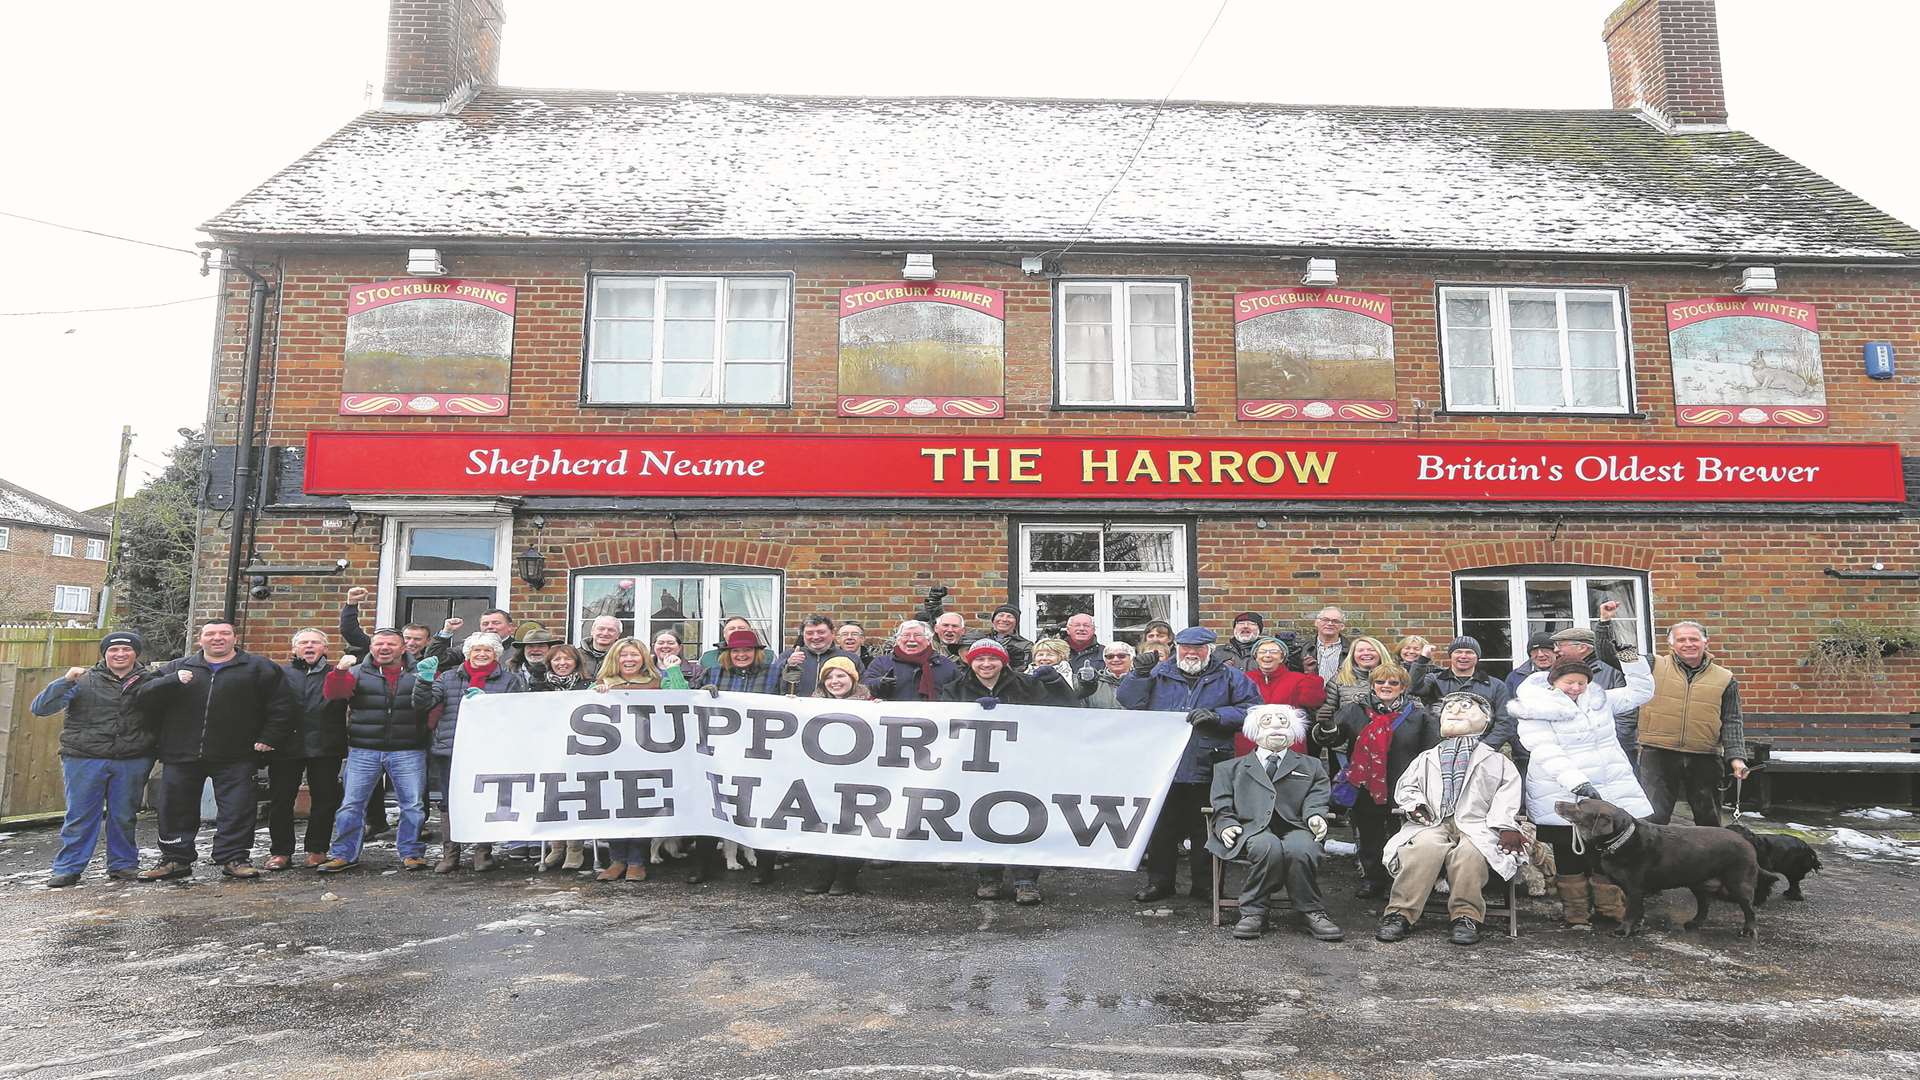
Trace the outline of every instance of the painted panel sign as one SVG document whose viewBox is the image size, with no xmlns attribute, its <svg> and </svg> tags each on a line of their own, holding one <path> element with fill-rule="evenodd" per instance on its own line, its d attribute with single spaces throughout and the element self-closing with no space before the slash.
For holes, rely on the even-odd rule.
<svg viewBox="0 0 1920 1080">
<path fill-rule="evenodd" d="M 1236 294 L 1234 304 L 1238 418 L 1250 421 L 1333 421 L 1390 422 L 1396 420 L 1392 302 L 1385 296 L 1334 289 L 1296 287 Z"/>
<path fill-rule="evenodd" d="M 1668 303 L 1667 310 L 1677 423 L 1681 426 L 1744 426 L 1803 427 L 1825 426 L 1828 421 L 1816 310 L 1812 305 L 1769 297 L 1746 296 L 1701 299 Z"/>
<path fill-rule="evenodd" d="M 807 434 L 707 434 L 407 433 L 310 431 L 304 484 L 307 494 L 451 494 L 675 497 L 754 496 L 823 498 L 1030 499 L 1200 499 L 1689 502 L 1900 502 L 1906 498 L 1898 446 L 1884 443 L 1552 442 L 1383 439 L 1110 438 L 1103 437 Z M 820 468 L 821 461 L 858 461 L 854 469 Z"/>
<path fill-rule="evenodd" d="M 342 415 L 504 415 L 508 413 L 516 292 L 513 286 L 458 279 L 403 279 L 350 287 L 340 409 Z"/>
<path fill-rule="evenodd" d="M 840 416 L 978 418 L 1002 417 L 1005 409 L 1005 292 L 996 289 L 948 282 L 901 282 L 858 286 L 840 291 L 838 410 Z"/>
</svg>

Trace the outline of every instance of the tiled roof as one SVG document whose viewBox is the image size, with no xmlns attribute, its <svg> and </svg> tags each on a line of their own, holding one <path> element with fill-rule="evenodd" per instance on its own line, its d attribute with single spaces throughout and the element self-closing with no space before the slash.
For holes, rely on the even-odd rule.
<svg viewBox="0 0 1920 1080">
<path fill-rule="evenodd" d="M 109 525 L 103 521 L 54 502 L 14 484 L 0 480 L 0 523 L 20 523 L 79 533 L 95 533 L 105 536 L 109 531 Z"/>
<path fill-rule="evenodd" d="M 1744 133 L 1667 135 L 1633 113 L 1181 103 L 1118 101 L 685 95 L 489 88 L 452 116 L 364 114 L 203 226 L 222 239 L 299 237 L 724 242 L 851 242 L 1007 245 L 1041 250 L 1080 237 L 1091 210 L 1154 125 L 1138 159 L 1079 243 L 1095 247 L 1395 250 L 1616 256 L 1868 260 L 1920 260 L 1920 234 Z"/>
</svg>

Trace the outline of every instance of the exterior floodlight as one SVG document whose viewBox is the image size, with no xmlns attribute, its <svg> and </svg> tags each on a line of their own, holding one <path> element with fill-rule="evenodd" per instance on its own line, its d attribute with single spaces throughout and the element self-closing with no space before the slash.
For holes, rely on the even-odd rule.
<svg viewBox="0 0 1920 1080">
<path fill-rule="evenodd" d="M 1769 293 L 1776 291 L 1777 287 L 1776 269 L 1772 267 L 1749 267 L 1742 270 L 1741 279 L 1735 290 L 1738 294 Z"/>
<path fill-rule="evenodd" d="M 902 274 L 904 279 L 910 281 L 931 281 L 935 279 L 936 273 L 932 254 L 909 253 Z"/>
<path fill-rule="evenodd" d="M 1301 284 L 1307 286 L 1332 286 L 1337 284 L 1336 261 L 1330 258 L 1309 258 L 1307 268 L 1301 279 Z"/>
<path fill-rule="evenodd" d="M 407 272 L 412 276 L 433 277 L 444 276 L 445 270 L 438 249 L 410 249 L 408 253 Z"/>
</svg>

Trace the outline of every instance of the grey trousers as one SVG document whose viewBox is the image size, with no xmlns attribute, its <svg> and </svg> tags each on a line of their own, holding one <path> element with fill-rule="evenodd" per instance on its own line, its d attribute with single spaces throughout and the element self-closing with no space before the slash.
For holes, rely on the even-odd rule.
<svg viewBox="0 0 1920 1080">
<path fill-rule="evenodd" d="M 1285 885 L 1294 909 L 1301 912 L 1321 912 L 1325 910 L 1317 882 L 1317 869 L 1323 851 L 1305 829 L 1293 829 L 1281 835 L 1264 833 L 1249 839 L 1242 852 L 1251 865 L 1240 899 L 1239 913 L 1243 917 L 1265 915 L 1271 894 Z"/>
</svg>

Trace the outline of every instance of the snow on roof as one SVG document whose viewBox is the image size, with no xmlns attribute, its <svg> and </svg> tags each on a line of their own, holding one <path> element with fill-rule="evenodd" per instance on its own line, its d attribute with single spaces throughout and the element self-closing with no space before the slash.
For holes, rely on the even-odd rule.
<svg viewBox="0 0 1920 1080">
<path fill-rule="evenodd" d="M 78 533 L 96 533 L 104 537 L 109 531 L 109 525 L 105 522 L 52 501 L 7 481 L 0 480 L 0 523 L 18 523 L 72 531 Z"/>
<path fill-rule="evenodd" d="M 222 239 L 347 238 L 934 243 L 1050 247 L 1079 237 L 1081 245 L 1424 251 L 1853 260 L 1920 260 L 1920 234 L 1741 132 L 1670 136 L 1629 112 L 1301 106 L 1172 102 L 1153 120 L 1153 102 L 951 98 L 837 98 L 488 88 L 453 116 L 366 113 L 202 226 Z M 1139 157 L 1083 237 L 1089 215 L 1153 124 Z"/>
</svg>

